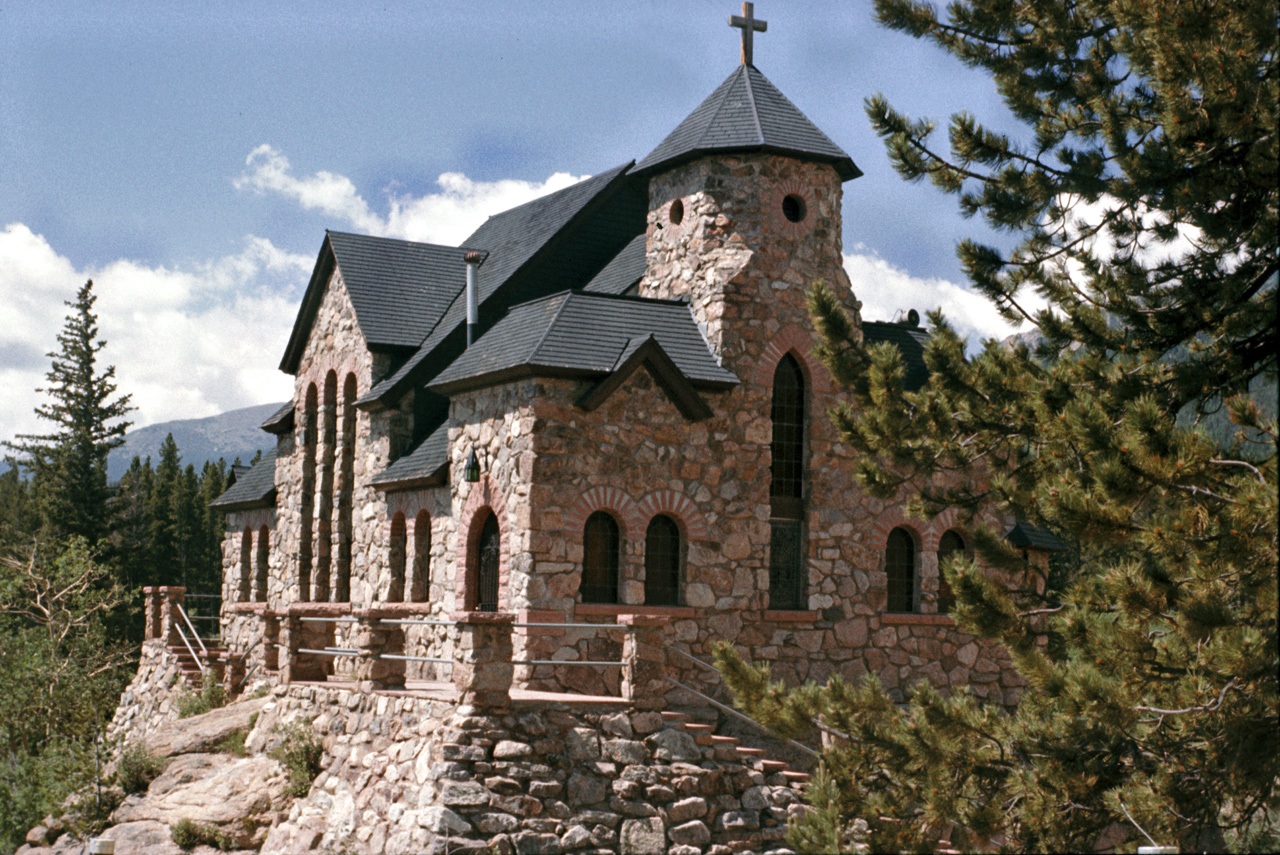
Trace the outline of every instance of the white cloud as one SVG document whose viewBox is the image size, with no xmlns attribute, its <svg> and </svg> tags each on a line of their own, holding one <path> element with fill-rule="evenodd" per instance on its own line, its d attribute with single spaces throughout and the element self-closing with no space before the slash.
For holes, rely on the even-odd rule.
<svg viewBox="0 0 1280 855">
<path fill-rule="evenodd" d="M 295 200 L 305 208 L 320 211 L 342 220 L 358 231 L 370 234 L 445 245 L 458 245 L 489 216 L 576 183 L 587 177 L 555 172 L 544 181 L 502 180 L 491 182 L 474 181 L 459 173 L 445 173 L 436 180 L 440 191 L 419 197 L 387 193 L 388 215 L 384 218 L 374 213 L 348 178 L 325 171 L 301 178 L 293 176 L 288 158 L 267 143 L 254 149 L 246 159 L 247 172 L 234 181 L 236 189 L 251 189 L 260 193 L 274 193 Z"/>
<path fill-rule="evenodd" d="M 1001 339 L 1030 327 L 1026 324 L 1015 327 L 1003 319 L 985 297 L 944 279 L 916 277 L 873 254 L 853 253 L 844 255 L 844 268 L 850 279 L 854 296 L 863 303 L 861 314 L 864 320 L 893 321 L 899 312 L 914 308 L 924 317 L 925 313 L 940 307 L 948 321 L 969 343 L 971 353 L 986 338 Z M 1032 309 L 1041 304 L 1037 297 Z"/>
<path fill-rule="evenodd" d="M 313 264 L 310 258 L 285 252 L 261 237 L 247 237 L 240 253 L 184 269 L 152 266 L 129 260 L 116 260 L 98 268 L 79 269 L 24 224 L 12 223 L 0 234 L 0 297 L 11 321 L 0 328 L 0 385 L 5 391 L 0 413 L 0 438 L 50 429 L 34 416 L 33 408 L 47 399 L 35 390 L 42 386 L 51 361 L 44 354 L 56 348 L 56 337 L 69 310 L 64 304 L 87 279 L 94 279 L 100 335 L 108 344 L 101 354 L 102 365 L 115 365 L 119 392 L 133 394 L 134 424 L 211 415 L 231 409 L 288 398 L 291 379 L 274 369 L 291 328 L 299 291 Z"/>
</svg>

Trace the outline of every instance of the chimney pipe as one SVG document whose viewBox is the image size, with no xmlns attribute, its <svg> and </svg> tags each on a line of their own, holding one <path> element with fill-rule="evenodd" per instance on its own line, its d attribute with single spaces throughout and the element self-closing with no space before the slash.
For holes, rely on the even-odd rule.
<svg viewBox="0 0 1280 855">
<path fill-rule="evenodd" d="M 484 256 L 480 251 L 469 251 L 463 256 L 467 266 L 466 273 L 466 308 L 467 324 L 466 343 L 468 348 L 472 345 L 478 323 L 478 270 Z"/>
</svg>

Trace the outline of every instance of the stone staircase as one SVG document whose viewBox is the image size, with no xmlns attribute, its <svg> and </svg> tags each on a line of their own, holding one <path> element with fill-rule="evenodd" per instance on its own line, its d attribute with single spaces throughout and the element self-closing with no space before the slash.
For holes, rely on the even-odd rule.
<svg viewBox="0 0 1280 855">
<path fill-rule="evenodd" d="M 812 776 L 807 772 L 793 770 L 788 762 L 766 758 L 766 749 L 743 745 L 739 737 L 715 733 L 716 725 L 711 723 L 696 721 L 691 713 L 676 711 L 662 711 L 662 716 L 669 725 L 679 727 L 691 735 L 699 746 L 710 748 L 713 759 L 729 761 L 738 760 L 746 763 L 764 775 L 765 783 L 774 786 L 788 786 L 800 793 Z"/>
<path fill-rule="evenodd" d="M 203 683 L 202 669 L 199 663 L 188 648 L 182 644 L 171 644 L 167 646 L 168 653 L 178 662 L 181 675 L 188 686 L 197 689 L 201 688 Z M 207 662 L 214 662 L 226 659 L 228 652 L 224 647 L 208 647 Z"/>
</svg>

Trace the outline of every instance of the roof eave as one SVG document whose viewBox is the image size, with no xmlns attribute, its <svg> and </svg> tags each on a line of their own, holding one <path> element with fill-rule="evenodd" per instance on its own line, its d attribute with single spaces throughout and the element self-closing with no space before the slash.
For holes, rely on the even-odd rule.
<svg viewBox="0 0 1280 855">
<path fill-rule="evenodd" d="M 832 166 L 843 183 L 860 177 L 864 174 L 848 156 L 841 158 L 798 151 L 784 146 L 776 146 L 764 143 L 754 143 L 746 145 L 698 147 L 647 165 L 633 167 L 627 174 L 633 177 L 642 178 L 660 171 L 665 171 L 698 159 L 715 155 L 760 153 L 773 154 L 811 162 L 826 163 Z"/>
<path fill-rule="evenodd" d="M 444 463 L 428 475 L 418 475 L 410 477 L 381 480 L 376 478 L 369 483 L 378 492 L 391 492 L 437 486 L 445 486 L 448 482 L 448 464 Z"/>
<path fill-rule="evenodd" d="M 336 259 L 327 231 L 300 308 L 278 369 L 290 375 L 295 375 L 302 358 L 311 326 L 318 311 L 323 297 L 323 285 L 330 277 L 336 265 Z"/>
</svg>

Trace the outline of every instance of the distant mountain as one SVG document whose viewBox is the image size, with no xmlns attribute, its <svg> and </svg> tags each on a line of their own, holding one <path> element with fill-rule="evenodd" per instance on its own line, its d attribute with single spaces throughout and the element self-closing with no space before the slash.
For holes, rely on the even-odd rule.
<svg viewBox="0 0 1280 855">
<path fill-rule="evenodd" d="M 128 469 L 134 456 L 151 457 L 153 466 L 158 465 L 160 448 L 166 436 L 172 432 L 184 465 L 193 463 L 198 471 L 206 461 L 216 461 L 221 457 L 230 465 L 237 456 L 246 464 L 259 449 L 266 451 L 275 441 L 275 437 L 262 431 L 258 426 L 281 407 L 281 402 L 239 409 L 206 418 L 170 421 L 151 425 L 126 433 L 125 444 L 111 453 L 108 459 L 108 475 L 111 482 L 118 481 Z"/>
</svg>

